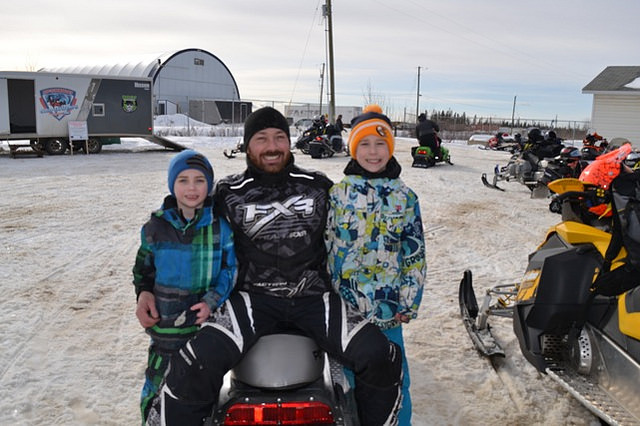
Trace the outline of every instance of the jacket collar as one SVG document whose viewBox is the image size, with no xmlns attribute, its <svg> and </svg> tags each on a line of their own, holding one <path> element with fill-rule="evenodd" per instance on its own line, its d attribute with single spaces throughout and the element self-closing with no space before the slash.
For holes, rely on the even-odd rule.
<svg viewBox="0 0 640 426">
<path fill-rule="evenodd" d="M 358 175 L 368 179 L 385 178 L 394 179 L 399 177 L 402 168 L 393 155 L 389 160 L 384 170 L 376 173 L 372 173 L 364 169 L 355 159 L 351 159 L 344 170 L 344 175 Z"/>
</svg>

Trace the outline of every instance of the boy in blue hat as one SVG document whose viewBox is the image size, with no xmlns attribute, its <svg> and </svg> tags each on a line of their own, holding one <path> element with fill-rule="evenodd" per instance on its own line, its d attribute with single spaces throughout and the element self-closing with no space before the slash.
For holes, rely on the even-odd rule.
<svg viewBox="0 0 640 426">
<path fill-rule="evenodd" d="M 165 199 L 160 209 L 152 213 L 151 218 L 141 229 L 141 243 L 133 269 L 133 281 L 137 298 L 136 316 L 151 338 L 144 386 L 141 397 L 142 423 L 150 416 L 151 407 L 172 355 L 188 341 L 216 308 L 226 300 L 235 283 L 236 261 L 230 226 L 227 221 L 213 214 L 213 200 L 210 195 L 213 188 L 213 170 L 208 160 L 201 154 L 192 150 L 186 150 L 172 158 L 168 171 L 168 186 L 170 193 Z"/>
</svg>

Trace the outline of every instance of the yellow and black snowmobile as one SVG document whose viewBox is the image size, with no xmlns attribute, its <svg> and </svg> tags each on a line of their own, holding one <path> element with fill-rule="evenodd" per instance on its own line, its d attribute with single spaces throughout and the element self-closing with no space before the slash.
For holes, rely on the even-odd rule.
<svg viewBox="0 0 640 426">
<path fill-rule="evenodd" d="M 463 321 L 478 351 L 489 358 L 504 357 L 505 353 L 492 334 L 488 319 L 492 316 L 512 317 L 514 331 L 523 355 L 537 369 L 553 378 L 596 415 L 609 424 L 640 424 L 640 274 L 629 250 L 638 250 L 635 240 L 620 236 L 638 221 L 638 199 L 627 204 L 609 233 L 599 223 L 581 223 L 578 212 L 616 199 L 616 191 L 603 192 L 602 188 L 573 179 L 563 179 L 551 183 L 563 207 L 563 221 L 549 230 L 542 243 L 529 257 L 525 273 L 519 283 L 489 288 L 480 307 L 473 291 L 471 270 L 465 271 L 459 290 L 459 301 Z M 636 196 L 640 195 L 639 178 L 635 175 L 633 183 Z"/>
</svg>

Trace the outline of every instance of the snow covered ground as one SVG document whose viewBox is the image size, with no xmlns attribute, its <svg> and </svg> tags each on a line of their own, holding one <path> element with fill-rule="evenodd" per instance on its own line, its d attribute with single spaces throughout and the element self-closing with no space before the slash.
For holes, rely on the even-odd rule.
<svg viewBox="0 0 640 426">
<path fill-rule="evenodd" d="M 166 169 L 173 152 L 139 139 L 126 139 L 122 145 L 106 146 L 102 154 L 13 159 L 0 149 L 0 292 L 0 425 L 134 425 L 139 423 L 138 400 L 143 378 L 148 340 L 134 316 L 135 298 L 130 274 L 139 240 L 139 229 L 166 194 Z M 509 153 L 481 150 L 464 142 L 448 144 L 455 166 L 442 165 L 429 169 L 410 168 L 410 139 L 398 139 L 396 156 L 403 167 L 402 177 L 420 196 L 427 242 L 428 278 L 419 318 L 404 328 L 412 376 L 414 425 L 477 425 L 481 424 L 522 425 L 596 425 L 600 423 L 549 378 L 537 373 L 522 357 L 508 320 L 494 318 L 494 332 L 508 354 L 505 365 L 497 372 L 473 348 L 460 319 L 457 298 L 458 285 L 465 268 L 473 271 L 477 293 L 492 284 L 518 281 L 526 265 L 527 255 L 536 248 L 547 228 L 560 219 L 548 211 L 547 200 L 529 198 L 529 191 L 518 183 L 504 183 L 506 193 L 485 188 L 480 181 L 481 172 L 491 173 L 495 164 L 508 162 Z M 239 137 L 172 137 L 177 142 L 201 151 L 211 159 L 217 178 L 245 168 L 244 154 L 227 160 L 221 152 L 235 146 Z M 297 153 L 297 164 L 322 171 L 337 181 L 348 159 L 343 156 L 319 160 Z"/>
</svg>

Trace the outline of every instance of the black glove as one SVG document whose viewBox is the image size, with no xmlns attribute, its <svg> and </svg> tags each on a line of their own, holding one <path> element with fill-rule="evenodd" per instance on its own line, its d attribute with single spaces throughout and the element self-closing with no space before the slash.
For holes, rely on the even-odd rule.
<svg viewBox="0 0 640 426">
<path fill-rule="evenodd" d="M 607 296 L 617 296 L 637 286 L 640 282 L 640 271 L 639 271 L 627 264 L 624 265 L 613 270 L 600 275 L 592 285 L 591 290 L 596 294 Z"/>
</svg>

